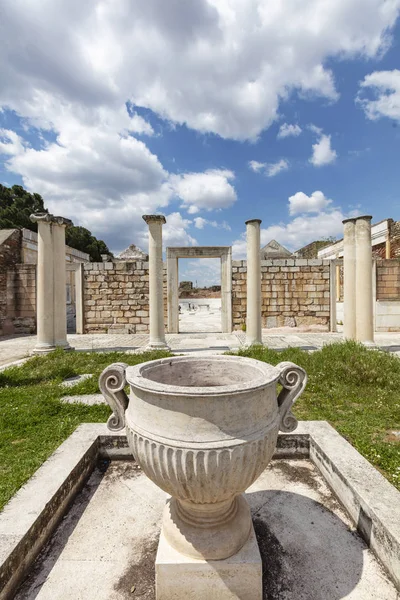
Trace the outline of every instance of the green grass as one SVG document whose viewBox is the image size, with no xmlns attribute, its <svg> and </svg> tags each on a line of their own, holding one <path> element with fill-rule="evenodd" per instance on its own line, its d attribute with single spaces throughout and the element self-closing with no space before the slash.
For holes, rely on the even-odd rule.
<svg viewBox="0 0 400 600">
<path fill-rule="evenodd" d="M 296 403 L 293 412 L 299 420 L 326 420 L 366 458 L 385 475 L 393 485 L 400 489 L 400 440 L 389 433 L 393 430 L 400 431 L 400 361 L 398 357 L 378 350 L 368 350 L 363 345 L 352 342 L 332 344 L 310 354 L 295 348 L 290 348 L 282 352 L 278 352 L 265 348 L 255 347 L 239 352 L 238 355 L 251 357 L 274 365 L 282 361 L 292 361 L 305 369 L 308 375 L 308 381 L 305 392 Z"/>
<path fill-rule="evenodd" d="M 46 356 L 32 358 L 20 367 L 14 367 L 0 373 L 0 509 L 9 499 L 59 445 L 83 422 L 105 422 L 110 414 L 109 407 L 64 404 L 59 400 L 63 395 L 97 393 L 97 379 L 104 367 L 114 362 L 124 362 L 131 365 L 169 355 L 163 352 L 128 354 L 122 352 L 94 353 L 56 351 Z M 243 356 L 248 356 L 274 364 L 288 359 L 305 368 L 308 374 L 308 382 L 306 390 L 293 411 L 299 419 L 328 421 L 396 486 L 400 489 L 400 442 L 388 434 L 392 430 L 400 430 L 400 360 L 395 356 L 378 351 L 372 351 L 352 342 L 327 346 L 312 354 L 293 348 L 278 352 L 264 348 L 252 348 L 238 353 Z M 84 373 L 93 373 L 94 377 L 79 384 L 71 390 L 59 387 L 59 383 L 65 378 Z"/>
<path fill-rule="evenodd" d="M 64 404 L 59 399 L 64 395 L 98 393 L 98 376 L 105 367 L 114 362 L 124 362 L 131 365 L 170 355 L 164 352 L 149 352 L 138 355 L 119 352 L 100 353 L 66 352 L 59 350 L 46 356 L 34 357 L 21 366 L 10 368 L 0 373 L 0 509 L 21 486 L 66 438 L 83 422 L 105 422 L 110 414 L 109 406 L 88 406 L 81 404 Z M 58 384 L 65 379 L 82 373 L 93 373 L 94 377 L 79 384 L 72 389 L 61 388 Z"/>
</svg>

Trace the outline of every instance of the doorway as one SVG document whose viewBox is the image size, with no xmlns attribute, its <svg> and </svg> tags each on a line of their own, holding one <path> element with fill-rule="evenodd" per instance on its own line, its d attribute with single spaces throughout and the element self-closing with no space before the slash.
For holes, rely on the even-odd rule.
<svg viewBox="0 0 400 600">
<path fill-rule="evenodd" d="M 232 287 L 231 283 L 232 271 L 232 254 L 230 246 L 219 246 L 215 247 L 191 247 L 167 248 L 167 292 L 168 314 L 168 333 L 180 333 L 180 303 L 181 311 L 187 309 L 188 313 L 181 321 L 181 331 L 194 332 L 198 323 L 198 330 L 201 330 L 201 311 L 205 318 L 215 307 L 211 307 L 212 302 L 208 302 L 204 299 L 196 298 L 196 302 L 192 302 L 190 306 L 183 306 L 183 298 L 179 300 L 179 259 L 220 258 L 220 279 L 221 285 L 220 314 L 221 332 L 226 333 L 232 332 Z M 206 318 L 212 324 L 215 314 L 212 319 Z"/>
</svg>

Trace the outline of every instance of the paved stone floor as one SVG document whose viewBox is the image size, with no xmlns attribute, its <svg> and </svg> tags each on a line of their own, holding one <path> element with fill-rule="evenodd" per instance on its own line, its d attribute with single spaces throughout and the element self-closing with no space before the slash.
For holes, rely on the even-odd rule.
<svg viewBox="0 0 400 600">
<path fill-rule="evenodd" d="M 202 352 L 202 354 L 214 354 L 231 350 L 234 351 L 245 345 L 245 332 L 237 331 L 230 334 L 200 332 L 194 333 L 167 334 L 166 339 L 172 351 L 178 353 L 185 353 Z M 105 351 L 117 350 L 135 352 L 144 350 L 148 342 L 148 335 L 139 334 L 123 335 L 92 334 L 78 335 L 68 335 L 69 344 L 79 351 Z M 342 333 L 307 332 L 299 331 L 294 328 L 286 328 L 281 330 L 263 330 L 263 344 L 271 348 L 280 349 L 292 346 L 303 348 L 307 350 L 315 350 L 325 345 L 342 339 Z M 29 356 L 35 346 L 36 336 L 31 335 L 0 336 L 0 366 Z M 374 338 L 377 346 L 400 355 L 400 333 L 377 333 Z"/>
<path fill-rule="evenodd" d="M 314 465 L 308 460 L 279 460 L 274 460 L 247 492 L 263 563 L 263 599 L 273 600 L 398 600 L 399 596 L 386 573 L 356 531 L 347 514 L 337 501 Z M 14 600 L 120 600 L 139 597 L 143 600 L 154 600 L 154 565 L 163 507 L 167 496 L 147 478 L 134 462 L 114 461 L 104 474 L 96 470 L 75 502 L 50 542 L 37 561 L 29 579 Z"/>
</svg>

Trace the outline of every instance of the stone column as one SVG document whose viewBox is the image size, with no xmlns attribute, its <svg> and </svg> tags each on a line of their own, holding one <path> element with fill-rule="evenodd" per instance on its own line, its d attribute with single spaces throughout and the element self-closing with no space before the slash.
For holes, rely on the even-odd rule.
<svg viewBox="0 0 400 600">
<path fill-rule="evenodd" d="M 37 213 L 30 216 L 31 221 L 38 223 L 38 251 L 37 274 L 37 341 L 34 350 L 35 353 L 43 353 L 51 351 L 55 349 L 54 335 L 54 297 L 53 274 L 53 264 L 52 215 L 45 213 Z"/>
<path fill-rule="evenodd" d="M 232 249 L 230 246 L 226 253 L 221 256 L 221 325 L 222 333 L 232 333 Z"/>
<path fill-rule="evenodd" d="M 150 327 L 150 334 L 149 349 L 168 349 L 165 338 L 163 299 L 163 272 L 162 249 L 162 225 L 166 223 L 166 218 L 162 215 L 143 215 L 143 219 L 149 225 L 149 305 Z"/>
<path fill-rule="evenodd" d="M 344 274 L 344 283 L 343 288 L 344 302 L 344 321 L 343 334 L 345 339 L 356 339 L 356 259 L 355 236 L 355 219 L 351 218 L 343 221 L 344 227 L 344 252 L 343 256 Z"/>
<path fill-rule="evenodd" d="M 169 248 L 167 248 L 167 287 L 168 309 L 168 333 L 179 333 L 179 300 L 178 295 L 179 291 L 178 289 L 179 285 L 178 278 L 178 258 L 173 254 Z"/>
<path fill-rule="evenodd" d="M 355 283 L 356 287 L 356 340 L 368 344 L 374 342 L 373 309 L 372 261 L 371 224 L 372 216 L 363 216 L 355 218 L 356 271 Z"/>
<path fill-rule="evenodd" d="M 78 263 L 77 268 L 75 271 L 75 296 L 76 318 L 76 334 L 84 334 L 84 314 L 83 291 L 83 276 L 84 270 L 83 263 Z"/>
<path fill-rule="evenodd" d="M 255 219 L 246 221 L 247 233 L 247 311 L 246 334 L 246 345 L 262 344 L 261 311 L 261 275 L 260 252 L 260 225 L 262 221 L 258 219 Z"/>
<path fill-rule="evenodd" d="M 67 340 L 67 322 L 66 299 L 66 262 L 65 239 L 65 232 L 66 226 L 73 225 L 71 220 L 58 216 L 53 218 L 53 225 L 52 229 L 53 237 L 53 261 L 54 283 L 54 342 L 56 347 L 60 347 L 66 350 L 71 348 Z"/>
</svg>

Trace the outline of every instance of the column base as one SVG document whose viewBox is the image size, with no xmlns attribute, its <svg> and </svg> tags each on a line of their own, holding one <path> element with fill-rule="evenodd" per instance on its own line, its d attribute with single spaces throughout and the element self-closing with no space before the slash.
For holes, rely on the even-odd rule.
<svg viewBox="0 0 400 600">
<path fill-rule="evenodd" d="M 246 339 L 244 346 L 245 348 L 249 348 L 253 346 L 263 346 L 263 342 L 262 341 L 254 340 L 256 341 L 248 340 Z"/>
<path fill-rule="evenodd" d="M 65 351 L 74 351 L 75 349 L 74 347 L 70 346 L 68 342 L 65 344 L 56 344 L 56 348 L 59 348 L 64 350 Z"/>
<path fill-rule="evenodd" d="M 51 352 L 55 350 L 57 348 L 54 346 L 37 346 L 32 350 L 32 354 L 38 354 L 38 355 L 42 354 L 46 354 Z"/>
<path fill-rule="evenodd" d="M 360 343 L 367 347 L 373 348 L 376 347 L 376 343 L 373 341 L 360 341 Z"/>
<path fill-rule="evenodd" d="M 229 558 L 221 560 L 203 560 L 190 558 L 181 554 L 169 545 L 162 530 L 159 543 L 155 565 L 156 577 L 156 600 L 209 600 L 213 599 L 224 600 L 262 600 L 262 562 L 254 531 L 253 525 L 248 540 L 241 550 Z"/>
<path fill-rule="evenodd" d="M 163 350 L 168 351 L 171 349 L 170 348 L 166 342 L 159 341 L 161 342 L 148 342 L 150 343 L 146 346 L 146 350 L 150 351 L 153 350 Z"/>
</svg>

